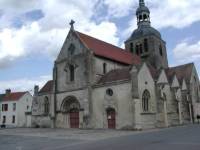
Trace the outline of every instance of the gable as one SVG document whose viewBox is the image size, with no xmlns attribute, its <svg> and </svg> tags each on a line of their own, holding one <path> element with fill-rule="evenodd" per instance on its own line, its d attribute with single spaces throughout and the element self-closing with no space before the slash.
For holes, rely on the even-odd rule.
<svg viewBox="0 0 200 150">
<path fill-rule="evenodd" d="M 58 56 L 56 60 L 57 62 L 62 61 L 62 60 L 70 57 L 76 55 L 80 54 L 85 52 L 87 48 L 85 46 L 79 38 L 74 32 L 70 30 L 64 43 Z"/>
<path fill-rule="evenodd" d="M 162 70 L 158 79 L 157 84 L 164 83 L 168 83 L 168 80 L 166 74 L 164 70 Z"/>
<path fill-rule="evenodd" d="M 181 90 L 182 89 L 183 90 L 187 90 L 187 87 L 185 79 L 183 79 L 182 86 Z"/>
<path fill-rule="evenodd" d="M 195 66 L 194 66 L 191 73 L 190 79 L 190 83 L 195 82 L 199 82 L 199 77 Z M 196 78 L 196 81 L 194 81 L 194 78 Z"/>
<path fill-rule="evenodd" d="M 138 79 L 141 80 L 138 82 L 152 82 L 153 84 L 154 80 L 148 67 L 146 64 L 147 63 L 144 63 L 139 71 L 138 75 Z"/>
<path fill-rule="evenodd" d="M 172 83 L 171 87 L 180 87 L 180 85 L 178 80 L 175 74 L 172 81 Z"/>
</svg>

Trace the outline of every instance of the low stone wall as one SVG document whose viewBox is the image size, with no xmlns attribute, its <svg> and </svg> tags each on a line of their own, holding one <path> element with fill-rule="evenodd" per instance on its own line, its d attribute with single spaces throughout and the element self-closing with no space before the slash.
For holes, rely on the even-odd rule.
<svg viewBox="0 0 200 150">
<path fill-rule="evenodd" d="M 32 122 L 31 120 L 32 124 L 31 122 L 32 125 L 31 126 L 35 128 L 50 128 L 51 126 L 51 121 L 49 117 L 50 116 L 32 116 Z"/>
</svg>

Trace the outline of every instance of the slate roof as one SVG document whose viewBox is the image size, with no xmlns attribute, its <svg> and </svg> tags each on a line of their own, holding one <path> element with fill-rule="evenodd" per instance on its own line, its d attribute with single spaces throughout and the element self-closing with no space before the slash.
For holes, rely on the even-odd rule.
<svg viewBox="0 0 200 150">
<path fill-rule="evenodd" d="M 119 62 L 125 64 L 129 65 L 134 64 L 140 64 L 141 60 L 140 61 L 140 57 L 122 49 L 113 45 L 100 40 L 82 33 L 76 31 L 77 35 L 79 36 L 81 40 L 85 45 L 85 46 L 93 51 L 96 56 L 102 57 Z"/>
<path fill-rule="evenodd" d="M 131 79 L 130 70 L 130 68 L 121 68 L 123 69 L 118 69 L 112 70 L 103 76 L 98 82 L 98 84 L 102 84 L 116 81 L 129 80 Z"/>
<path fill-rule="evenodd" d="M 4 94 L 2 97 L 2 101 L 17 101 L 28 92 L 13 92 L 9 94 Z"/>
<path fill-rule="evenodd" d="M 130 42 L 128 41 L 143 37 L 148 36 L 152 36 L 152 35 L 157 37 L 157 38 L 161 39 L 161 35 L 159 31 L 154 28 L 150 26 L 142 25 L 140 25 L 136 30 L 135 29 L 129 38 L 128 38 L 126 42 Z"/>
<path fill-rule="evenodd" d="M 178 80 L 179 80 L 180 84 L 184 78 L 185 79 L 187 84 L 188 83 L 190 82 L 192 70 L 194 65 L 193 63 L 188 63 L 190 64 L 179 65 L 181 66 L 172 67 L 165 69 L 166 73 L 167 76 L 170 83 L 172 82 L 174 75 L 176 75 Z"/>
<path fill-rule="evenodd" d="M 49 80 L 41 89 L 39 92 L 41 94 L 42 93 L 46 93 L 54 91 L 53 90 L 53 80 Z"/>
</svg>

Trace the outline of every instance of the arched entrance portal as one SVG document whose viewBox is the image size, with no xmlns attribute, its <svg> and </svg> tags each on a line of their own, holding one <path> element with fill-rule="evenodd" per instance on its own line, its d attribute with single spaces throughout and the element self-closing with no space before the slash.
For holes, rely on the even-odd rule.
<svg viewBox="0 0 200 150">
<path fill-rule="evenodd" d="M 116 114 L 115 109 L 111 108 L 109 108 L 105 111 L 107 112 L 107 117 L 108 129 L 115 129 L 116 127 Z"/>
<path fill-rule="evenodd" d="M 80 104 L 77 99 L 73 96 L 70 96 L 66 98 L 63 101 L 62 106 L 61 104 L 61 109 L 62 113 L 65 113 L 67 118 L 68 118 L 69 127 L 72 128 L 79 128 L 79 123 L 80 123 L 79 119 L 80 105 Z"/>
</svg>

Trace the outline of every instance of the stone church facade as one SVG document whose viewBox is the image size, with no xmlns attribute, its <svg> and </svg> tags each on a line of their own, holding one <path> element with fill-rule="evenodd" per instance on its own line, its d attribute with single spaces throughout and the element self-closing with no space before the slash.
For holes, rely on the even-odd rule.
<svg viewBox="0 0 200 150">
<path fill-rule="evenodd" d="M 134 30 L 131 36 L 125 42 L 125 50 L 90 36 L 86 35 L 75 30 L 72 21 L 70 30 L 59 54 L 55 62 L 53 72 L 53 80 L 49 81 L 39 90 L 39 86 L 35 86 L 32 113 L 32 127 L 38 127 L 69 128 L 83 128 L 142 129 L 173 126 L 197 122 L 196 117 L 200 112 L 200 91 L 198 74 L 193 63 L 186 64 L 174 67 L 169 67 L 168 62 L 165 42 L 158 31 L 151 26 L 150 21 L 150 11 L 145 5 L 144 0 L 139 0 L 139 6 L 136 12 L 138 29 Z"/>
</svg>

